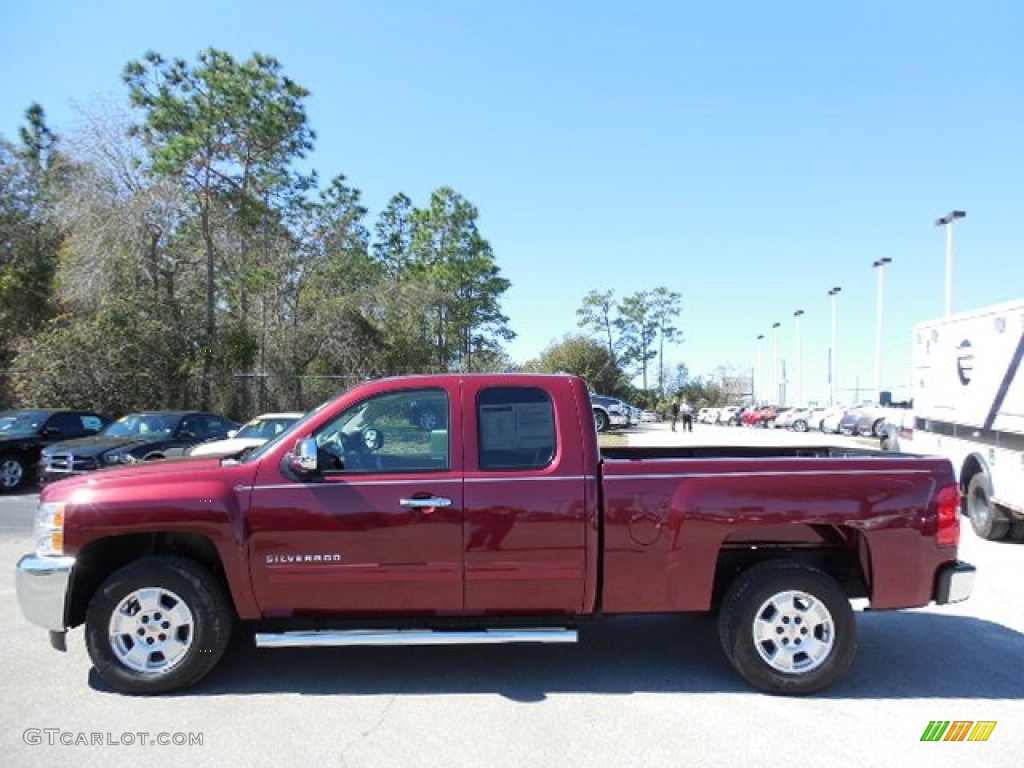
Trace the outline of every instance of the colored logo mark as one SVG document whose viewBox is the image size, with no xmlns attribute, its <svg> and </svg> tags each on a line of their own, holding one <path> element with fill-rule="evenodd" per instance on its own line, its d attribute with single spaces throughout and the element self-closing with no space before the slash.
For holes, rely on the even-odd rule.
<svg viewBox="0 0 1024 768">
<path fill-rule="evenodd" d="M 925 741 L 987 741 L 996 727 L 997 721 L 930 721 L 920 740 Z"/>
</svg>

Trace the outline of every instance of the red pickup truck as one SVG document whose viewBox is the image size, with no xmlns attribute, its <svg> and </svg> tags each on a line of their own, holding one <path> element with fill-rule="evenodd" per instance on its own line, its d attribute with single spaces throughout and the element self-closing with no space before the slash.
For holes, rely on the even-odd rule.
<svg viewBox="0 0 1024 768">
<path fill-rule="evenodd" d="M 258 646 L 546 642 L 572 642 L 584 622 L 611 615 L 674 612 L 717 613 L 724 654 L 752 685 L 772 693 L 805 694 L 823 689 L 848 670 L 856 650 L 856 626 L 849 598 L 866 597 L 873 609 L 893 609 L 964 600 L 972 589 L 975 568 L 957 560 L 959 495 L 948 460 L 821 448 L 622 448 L 600 452 L 587 388 L 581 379 L 565 375 L 446 375 L 386 379 L 365 383 L 322 405 L 270 443 L 236 459 L 188 458 L 107 470 L 50 484 L 41 493 L 36 529 L 37 550 L 17 564 L 17 590 L 25 617 L 49 630 L 53 647 L 64 650 L 67 629 L 84 623 L 86 646 L 96 669 L 113 688 L 130 693 L 162 693 L 195 684 L 217 664 L 238 621 L 253 627 Z M 427 430 L 412 415 L 428 407 L 442 416 Z"/>
</svg>

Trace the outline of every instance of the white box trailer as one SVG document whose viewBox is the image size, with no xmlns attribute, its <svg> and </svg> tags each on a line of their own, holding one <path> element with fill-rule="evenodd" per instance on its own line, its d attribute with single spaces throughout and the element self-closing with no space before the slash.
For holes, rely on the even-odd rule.
<svg viewBox="0 0 1024 768">
<path fill-rule="evenodd" d="M 1024 372 L 1021 365 L 1024 354 L 1024 299 L 922 323 L 914 327 L 913 388 L 914 424 L 912 440 L 900 440 L 901 450 L 947 456 L 952 462 L 963 492 L 964 508 L 976 533 L 987 539 L 1024 538 Z"/>
</svg>

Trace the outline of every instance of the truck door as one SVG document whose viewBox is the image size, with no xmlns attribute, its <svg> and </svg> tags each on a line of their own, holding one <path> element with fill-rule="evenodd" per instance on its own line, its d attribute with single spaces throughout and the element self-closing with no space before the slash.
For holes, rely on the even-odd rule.
<svg viewBox="0 0 1024 768">
<path fill-rule="evenodd" d="M 558 413 L 549 390 L 538 386 L 493 386 L 467 379 L 463 392 L 466 423 L 463 436 L 466 467 L 464 553 L 465 569 L 465 608 L 467 612 L 578 613 L 583 609 L 586 551 L 585 483 L 581 465 L 578 413 L 565 407 Z"/>
<path fill-rule="evenodd" d="M 350 406 L 315 432 L 321 471 L 316 478 L 291 479 L 276 466 L 261 467 L 250 507 L 250 565 L 256 598 L 265 616 L 311 613 L 360 614 L 425 614 L 458 612 L 463 608 L 462 579 L 463 485 L 461 455 L 451 448 L 460 444 L 451 438 L 461 426 L 457 380 L 448 387 L 385 390 Z"/>
</svg>

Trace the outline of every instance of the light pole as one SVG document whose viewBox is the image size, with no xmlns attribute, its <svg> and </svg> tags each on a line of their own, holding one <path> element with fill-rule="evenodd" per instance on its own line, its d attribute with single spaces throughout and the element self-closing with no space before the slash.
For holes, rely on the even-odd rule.
<svg viewBox="0 0 1024 768">
<path fill-rule="evenodd" d="M 804 314 L 804 310 L 796 310 L 793 314 L 795 321 L 796 353 L 796 365 L 797 369 L 796 378 L 796 406 L 799 407 L 803 406 L 802 387 L 802 348 L 801 325 L 801 318 Z"/>
<path fill-rule="evenodd" d="M 880 404 L 883 381 L 882 373 L 883 305 L 883 290 L 885 265 L 892 263 L 892 258 L 884 257 L 873 262 L 873 267 L 878 270 L 876 316 L 876 345 L 875 368 L 875 392 Z"/>
<path fill-rule="evenodd" d="M 966 212 L 961 210 L 953 210 L 948 214 L 936 220 L 936 226 L 944 226 L 946 231 L 946 263 L 945 286 L 945 313 L 948 317 L 952 313 L 953 245 L 953 221 L 966 217 Z"/>
<path fill-rule="evenodd" d="M 829 400 L 830 406 L 836 405 L 836 397 L 838 373 L 838 352 L 837 348 L 838 344 L 837 331 L 837 298 L 842 289 L 838 285 L 829 290 L 828 294 L 831 298 L 832 321 L 831 332 L 831 344 L 829 358 Z"/>
<path fill-rule="evenodd" d="M 757 339 L 758 344 L 757 351 L 758 356 L 757 369 L 757 380 L 753 388 L 754 392 L 754 403 L 751 405 L 758 405 L 760 402 L 759 394 L 763 395 L 764 386 L 763 379 L 764 368 L 763 365 L 763 343 L 765 338 L 765 334 L 758 334 Z"/>
<path fill-rule="evenodd" d="M 779 405 L 783 404 L 780 400 L 779 361 L 779 342 L 778 335 L 781 324 L 779 321 L 772 324 L 773 333 L 774 353 L 773 376 L 774 402 Z"/>
</svg>

